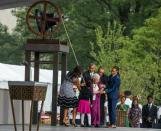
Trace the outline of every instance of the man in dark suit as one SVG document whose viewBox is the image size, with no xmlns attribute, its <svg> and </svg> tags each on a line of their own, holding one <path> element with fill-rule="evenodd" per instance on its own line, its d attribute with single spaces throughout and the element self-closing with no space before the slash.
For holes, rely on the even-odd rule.
<svg viewBox="0 0 161 131">
<path fill-rule="evenodd" d="M 114 66 L 111 71 L 111 76 L 110 74 L 108 85 L 103 93 L 107 93 L 108 101 L 108 105 L 109 117 L 110 123 L 109 127 L 112 128 L 116 128 L 116 107 L 119 97 L 119 90 L 121 82 L 119 72 L 119 68 L 116 66 Z"/>
<path fill-rule="evenodd" d="M 153 126 L 153 124 L 155 124 L 157 117 L 157 105 L 156 107 L 153 103 L 153 96 L 149 95 L 147 98 L 148 102 L 148 104 L 144 105 L 142 111 L 142 116 L 143 124 L 143 128 L 152 128 Z"/>
<path fill-rule="evenodd" d="M 96 68 L 96 65 L 92 63 L 90 65 L 89 63 L 88 70 L 89 71 L 84 72 L 83 77 L 84 80 L 87 87 L 91 87 L 92 83 L 92 77 L 95 72 Z"/>
<path fill-rule="evenodd" d="M 105 122 L 105 114 L 104 105 L 106 97 L 106 95 L 105 94 L 101 94 L 100 103 L 100 118 L 101 116 L 100 121 L 100 125 L 103 126 Z M 101 84 L 107 85 L 108 81 L 108 77 L 105 75 L 105 71 L 103 67 L 99 67 L 98 72 L 98 73 L 100 76 L 100 80 Z"/>
</svg>

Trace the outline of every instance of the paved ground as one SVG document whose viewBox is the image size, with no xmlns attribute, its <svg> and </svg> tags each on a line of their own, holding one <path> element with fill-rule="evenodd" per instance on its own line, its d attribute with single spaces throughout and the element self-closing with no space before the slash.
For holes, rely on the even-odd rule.
<svg viewBox="0 0 161 131">
<path fill-rule="evenodd" d="M 40 127 L 40 131 L 161 131 L 161 129 L 150 129 L 134 128 L 118 128 L 114 129 L 104 128 L 87 128 L 75 127 L 77 128 L 71 127 L 57 127 L 43 126 L 44 127 Z M 8 126 L 0 125 L 0 131 L 14 131 L 14 130 L 13 126 Z M 21 127 L 19 125 L 18 127 L 18 131 L 22 131 Z M 29 128 L 25 127 L 25 131 L 28 131 L 28 129 Z M 34 131 L 35 131 L 35 129 L 31 130 Z"/>
</svg>

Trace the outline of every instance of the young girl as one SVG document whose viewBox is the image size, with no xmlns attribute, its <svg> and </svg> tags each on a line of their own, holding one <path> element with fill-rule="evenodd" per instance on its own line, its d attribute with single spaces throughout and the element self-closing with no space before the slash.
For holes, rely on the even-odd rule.
<svg viewBox="0 0 161 131">
<path fill-rule="evenodd" d="M 139 128 L 140 126 L 140 120 L 142 113 L 140 108 L 139 107 L 138 99 L 136 98 L 133 99 L 133 100 L 131 109 L 130 109 L 128 117 L 130 122 L 131 126 L 137 128 L 135 127 Z"/>
<path fill-rule="evenodd" d="M 84 124 L 84 119 L 86 113 L 88 117 L 88 125 L 91 126 L 91 111 L 90 107 L 92 99 L 92 94 L 88 88 L 89 87 L 84 86 L 82 88 L 81 86 L 79 97 L 79 105 L 77 111 L 77 112 L 81 113 L 81 125 L 83 128 Z"/>
</svg>

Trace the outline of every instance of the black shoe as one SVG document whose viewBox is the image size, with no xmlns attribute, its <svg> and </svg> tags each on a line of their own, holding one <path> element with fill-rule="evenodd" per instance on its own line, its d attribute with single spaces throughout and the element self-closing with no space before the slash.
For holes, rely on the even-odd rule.
<svg viewBox="0 0 161 131">
<path fill-rule="evenodd" d="M 84 127 L 88 127 L 90 125 L 88 124 L 84 124 Z"/>
<path fill-rule="evenodd" d="M 104 125 L 100 125 L 100 128 L 104 128 Z"/>
<path fill-rule="evenodd" d="M 86 127 L 82 124 L 79 126 L 84 127 Z"/>
<path fill-rule="evenodd" d="M 90 125 L 86 126 L 89 127 L 93 127 Z"/>
<path fill-rule="evenodd" d="M 101 127 L 99 125 L 95 125 L 96 129 L 97 128 Z"/>
</svg>

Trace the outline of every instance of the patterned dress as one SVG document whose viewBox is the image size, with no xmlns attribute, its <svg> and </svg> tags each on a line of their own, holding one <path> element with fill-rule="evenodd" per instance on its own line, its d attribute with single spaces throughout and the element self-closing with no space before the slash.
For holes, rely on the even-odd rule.
<svg viewBox="0 0 161 131">
<path fill-rule="evenodd" d="M 138 107 L 134 107 L 130 109 L 128 117 L 130 122 L 131 122 L 132 127 L 140 127 L 140 120 L 142 113 L 140 108 Z"/>
<path fill-rule="evenodd" d="M 73 83 L 73 77 L 71 73 L 69 72 L 66 76 L 66 77 L 62 85 L 61 85 L 59 94 L 58 99 L 58 105 L 65 108 L 76 108 L 78 105 L 78 99 L 75 92 L 74 93 L 73 86 L 74 86 Z"/>
<path fill-rule="evenodd" d="M 129 108 L 129 106 L 125 104 L 121 104 L 117 105 L 117 108 L 116 109 L 120 111 L 123 111 L 128 112 Z M 128 116 L 125 116 L 125 123 L 124 121 L 125 125 L 123 126 L 128 127 L 129 127 L 129 123 Z"/>
</svg>

